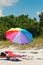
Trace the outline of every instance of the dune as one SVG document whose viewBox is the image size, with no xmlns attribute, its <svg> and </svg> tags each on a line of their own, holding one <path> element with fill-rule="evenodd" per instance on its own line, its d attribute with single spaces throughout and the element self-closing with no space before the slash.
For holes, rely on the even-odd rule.
<svg viewBox="0 0 43 65">
<path fill-rule="evenodd" d="M 14 61 L 6 60 L 6 58 L 2 58 L 4 59 L 0 58 L 0 65 L 25 65 L 23 64 L 28 65 L 43 65 L 43 49 L 39 49 L 37 50 L 33 49 L 23 50 L 17 50 L 13 47 L 9 47 L 8 49 L 7 47 L 5 48 L 0 49 L 0 53 L 3 52 L 7 50 L 8 51 L 9 50 L 13 52 L 14 53 L 22 55 L 27 55 L 23 57 L 19 57 L 18 59 L 22 61 Z"/>
</svg>

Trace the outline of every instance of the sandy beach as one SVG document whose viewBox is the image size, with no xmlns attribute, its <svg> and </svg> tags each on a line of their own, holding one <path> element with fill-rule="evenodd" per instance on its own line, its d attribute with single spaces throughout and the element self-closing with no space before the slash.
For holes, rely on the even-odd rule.
<svg viewBox="0 0 43 65">
<path fill-rule="evenodd" d="M 43 65 L 43 49 L 39 49 L 37 50 L 33 49 L 23 50 L 18 50 L 13 47 L 8 47 L 10 48 L 6 48 L 0 49 L 0 53 L 6 51 L 7 50 L 8 51 L 9 50 L 13 52 L 14 53 L 22 55 L 26 55 L 26 57 L 17 58 L 20 60 L 22 61 L 15 61 L 5 60 L 5 58 L 3 59 L 0 58 L 0 65 L 25 65 L 23 64 L 28 65 Z"/>
</svg>

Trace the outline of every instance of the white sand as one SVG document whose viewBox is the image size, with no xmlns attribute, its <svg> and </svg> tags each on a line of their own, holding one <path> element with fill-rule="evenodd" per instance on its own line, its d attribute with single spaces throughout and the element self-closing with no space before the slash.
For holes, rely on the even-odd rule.
<svg viewBox="0 0 43 65">
<path fill-rule="evenodd" d="M 10 48 L 6 48 L 0 49 L 0 52 L 7 51 L 5 50 L 10 50 L 14 53 L 22 55 L 28 55 L 26 57 L 18 58 L 22 60 L 20 61 L 15 61 L 3 60 L 0 59 L 0 65 L 25 65 L 23 64 L 28 65 L 43 65 L 43 49 L 36 50 L 32 49 L 28 50 L 15 50 L 15 48 L 13 47 L 8 47 Z"/>
</svg>

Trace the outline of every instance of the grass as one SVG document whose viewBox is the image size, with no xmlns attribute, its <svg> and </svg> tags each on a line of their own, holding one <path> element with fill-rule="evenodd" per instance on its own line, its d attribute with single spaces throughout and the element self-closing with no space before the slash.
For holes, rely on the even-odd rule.
<svg viewBox="0 0 43 65">
<path fill-rule="evenodd" d="M 14 46 L 18 46 L 18 44 L 15 44 L 7 40 L 3 41 L 4 40 L 0 41 L 0 48 L 1 46 L 4 47 L 8 47 L 12 45 Z"/>
<path fill-rule="evenodd" d="M 43 48 L 43 38 L 37 38 L 33 40 L 30 44 L 26 44 L 22 45 L 16 44 L 9 41 L 0 41 L 0 46 L 2 46 L 2 48 L 5 47 L 10 47 L 8 46 L 13 45 L 13 47 L 17 47 L 17 49 L 23 49 L 21 50 L 26 49 L 30 48 L 28 49 L 33 48 L 34 48 L 34 47 L 38 49 L 41 48 Z"/>
</svg>

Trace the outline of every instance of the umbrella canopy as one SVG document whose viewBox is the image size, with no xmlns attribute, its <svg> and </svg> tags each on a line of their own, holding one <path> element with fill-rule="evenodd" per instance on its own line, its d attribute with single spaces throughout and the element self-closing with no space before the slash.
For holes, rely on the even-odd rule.
<svg viewBox="0 0 43 65">
<path fill-rule="evenodd" d="M 22 44 L 26 44 L 30 43 L 33 39 L 32 34 L 26 30 L 25 29 L 17 28 L 11 28 L 10 30 L 6 31 L 6 38 L 10 40 L 12 42 Z"/>
</svg>

